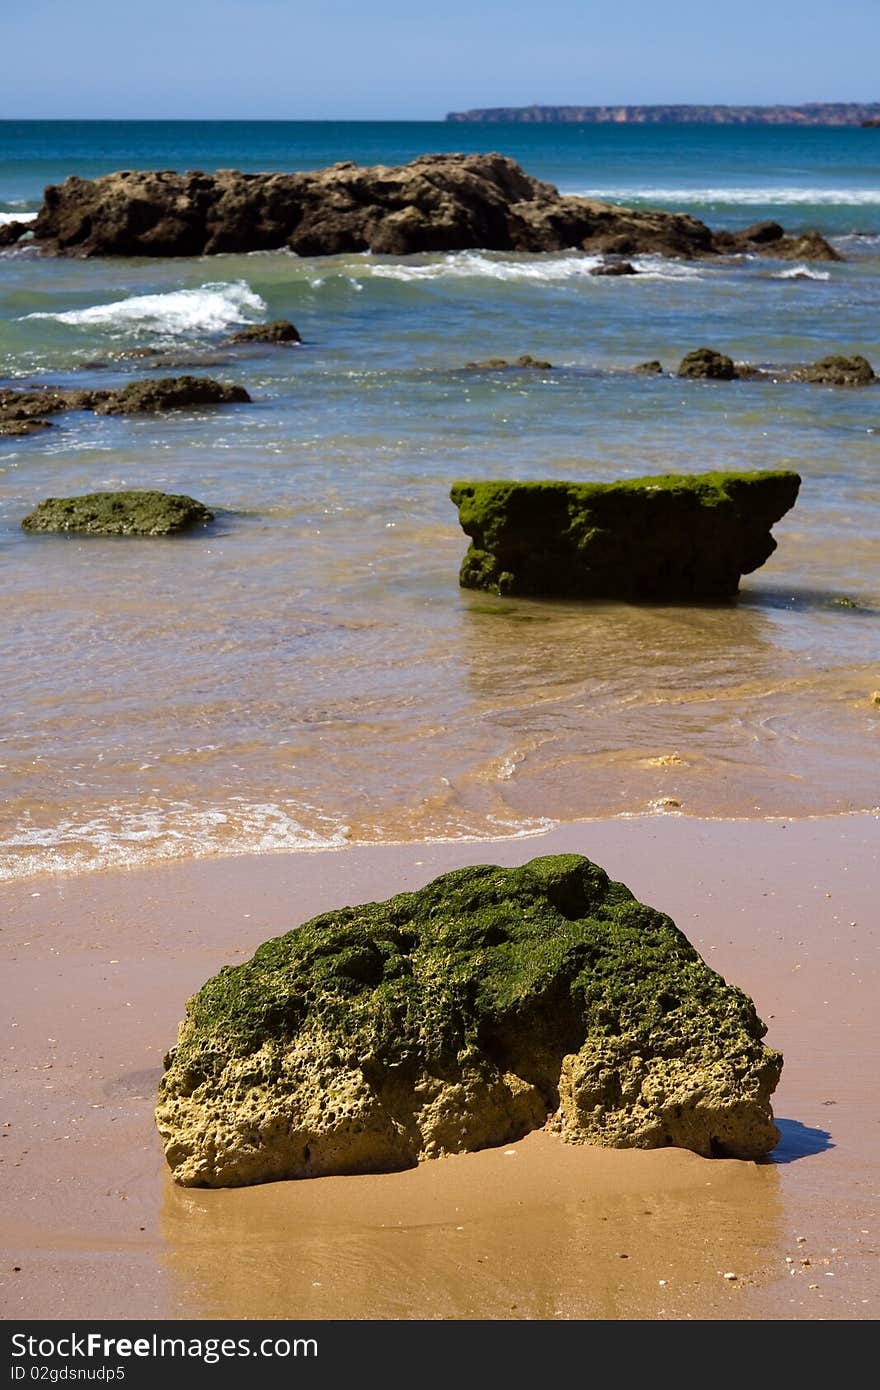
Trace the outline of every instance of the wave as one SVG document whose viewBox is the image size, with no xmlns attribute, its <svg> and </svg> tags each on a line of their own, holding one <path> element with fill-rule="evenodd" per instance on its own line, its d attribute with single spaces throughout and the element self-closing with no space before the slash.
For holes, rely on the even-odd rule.
<svg viewBox="0 0 880 1390">
<path fill-rule="evenodd" d="M 474 251 L 448 253 L 442 259 L 420 264 L 382 263 L 367 266 L 366 271 L 371 277 L 414 283 L 444 279 L 491 279 L 506 282 L 558 283 L 590 278 L 594 269 L 602 263 L 603 257 L 582 252 L 553 255 L 525 255 L 518 257 Z M 633 263 L 642 278 L 684 279 L 700 278 L 700 272 L 694 267 L 656 257 L 633 258 Z"/>
<path fill-rule="evenodd" d="M 266 311 L 266 303 L 244 280 L 229 282 L 210 282 L 199 287 L 133 297 L 83 309 L 60 312 L 36 312 L 26 315 L 25 319 L 48 319 L 72 326 L 102 329 L 112 333 L 138 333 L 176 337 L 198 333 L 215 333 L 238 324 L 252 322 Z"/>
<path fill-rule="evenodd" d="M 606 201 L 650 203 L 665 202 L 684 203 L 689 205 L 736 204 L 747 206 L 783 205 L 788 206 L 869 206 L 880 205 L 880 188 L 828 188 L 785 186 L 720 186 L 703 188 L 635 186 L 630 187 L 575 189 L 564 190 L 569 194 Z"/>
<path fill-rule="evenodd" d="M 11 212 L 3 210 L 0 214 L 0 225 L 3 225 L 15 222 L 21 222 L 25 223 L 35 220 L 38 214 L 34 211 Z"/>
<path fill-rule="evenodd" d="M 797 264 L 770 277 L 781 280 L 801 280 L 826 281 L 830 280 L 830 272 L 813 269 L 804 264 Z"/>
</svg>

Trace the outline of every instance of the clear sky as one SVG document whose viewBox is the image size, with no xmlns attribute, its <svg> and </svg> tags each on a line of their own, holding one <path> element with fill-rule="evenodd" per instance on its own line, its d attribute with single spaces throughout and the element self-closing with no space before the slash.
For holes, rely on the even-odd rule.
<svg viewBox="0 0 880 1390">
<path fill-rule="evenodd" d="M 483 0 L 309 0 L 101 0 L 0 0 L 0 118 L 162 118 L 441 119 L 448 110 L 494 105 L 688 102 L 758 103 L 880 99 L 880 0 L 737 0 L 731 5 L 694 0 Z"/>
</svg>

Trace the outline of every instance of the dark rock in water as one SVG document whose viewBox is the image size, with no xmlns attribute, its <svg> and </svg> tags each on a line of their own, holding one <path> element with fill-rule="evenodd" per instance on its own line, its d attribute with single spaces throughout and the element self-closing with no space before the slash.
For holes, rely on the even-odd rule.
<svg viewBox="0 0 880 1390">
<path fill-rule="evenodd" d="M 620 257 L 649 253 L 683 257 L 709 256 L 731 248 L 702 222 L 685 214 L 615 205 L 560 193 L 551 185 L 530 177 L 511 158 L 495 154 L 424 155 L 404 166 L 363 168 L 348 161 L 323 170 L 294 173 L 246 174 L 231 169 L 208 174 L 124 170 L 92 180 L 74 177 L 46 189 L 44 203 L 32 230 L 42 249 L 56 254 L 186 256 L 288 247 L 303 257 L 364 251 L 395 256 L 476 248 L 521 252 L 556 252 L 575 248 Z"/>
<path fill-rule="evenodd" d="M 787 234 L 779 223 L 769 220 L 758 223 L 738 232 L 719 231 L 714 233 L 713 245 L 716 252 L 724 254 L 763 254 L 777 259 L 800 260 L 841 261 L 842 257 L 820 233 L 812 231 L 801 234 Z"/>
<path fill-rule="evenodd" d="M 156 412 L 193 406 L 250 402 L 251 398 L 244 388 L 219 382 L 211 378 L 184 376 L 135 381 L 120 390 L 108 392 L 94 408 L 100 414 L 130 414 Z"/>
<path fill-rule="evenodd" d="M 301 336 L 295 326 L 287 320 L 278 320 L 263 324 L 252 325 L 233 334 L 228 340 L 232 344 L 251 343 L 268 343 L 272 344 L 289 343 L 298 343 L 302 341 Z"/>
<path fill-rule="evenodd" d="M 849 357 L 837 355 L 830 355 L 814 363 L 795 369 L 791 375 L 794 380 L 818 384 L 844 386 L 861 386 L 873 384 L 877 378 L 871 365 L 864 356 L 856 355 Z"/>
<path fill-rule="evenodd" d="M 663 374 L 663 369 L 662 364 L 658 359 L 653 359 L 639 364 L 632 370 L 637 374 L 654 375 Z"/>
<path fill-rule="evenodd" d="M 22 416 L 21 418 L 5 417 L 0 417 L 0 436 L 8 437 L 23 436 L 38 433 L 51 427 L 52 422 L 29 416 Z"/>
<path fill-rule="evenodd" d="M 604 262 L 590 270 L 590 274 L 597 277 L 606 276 L 611 277 L 635 275 L 639 273 L 631 262 L 623 261 Z"/>
<path fill-rule="evenodd" d="M 458 482 L 450 490 L 462 527 L 472 542 L 460 569 L 460 585 L 507 595 L 546 597 L 649 599 L 722 599 L 736 594 L 741 576 L 760 567 L 777 547 L 769 528 L 794 505 L 800 484 L 799 474 L 787 471 L 753 471 L 686 475 L 668 474 L 614 483 L 523 482 Z"/>
<path fill-rule="evenodd" d="M 184 531 L 213 520 L 213 514 L 201 503 L 185 495 L 166 494 L 158 491 L 122 491 L 98 493 L 66 498 L 49 498 L 38 505 L 21 523 L 26 530 L 38 532 L 67 532 L 97 536 L 164 536 Z"/>
<path fill-rule="evenodd" d="M 493 358 L 480 361 L 468 362 L 465 369 L 482 370 L 495 370 L 513 368 L 551 370 L 553 365 L 548 361 L 534 358 L 529 354 L 524 354 L 514 360 L 499 358 Z"/>
<path fill-rule="evenodd" d="M 645 1149 L 673 1145 L 707 1156 L 759 1158 L 779 1142 L 770 1104 L 783 1059 L 761 1042 L 766 1030 L 748 996 L 711 970 L 668 916 L 642 904 L 588 859 L 574 854 L 535 859 L 518 869 L 483 866 L 452 871 L 416 892 L 325 914 L 261 946 L 249 962 L 223 969 L 191 998 L 160 1084 L 156 1118 L 168 1163 L 178 1184 L 222 1188 L 290 1178 L 397 1170 L 440 1155 L 504 1144 L 546 1124 L 570 1142 Z"/>
<path fill-rule="evenodd" d="M 211 378 L 182 376 L 136 381 L 121 389 L 101 389 L 95 390 L 48 387 L 24 391 L 8 389 L 0 390 L 0 427 L 6 422 L 33 419 L 62 412 L 91 410 L 100 414 L 130 414 L 206 405 L 245 402 L 251 399 L 245 388 L 221 383 Z"/>
<path fill-rule="evenodd" d="M 733 380 L 737 378 L 738 372 L 731 358 L 715 350 L 708 348 L 700 348 L 689 353 L 683 358 L 677 371 L 677 376 L 687 378 L 699 378 L 715 380 Z"/>
<path fill-rule="evenodd" d="M 15 245 L 24 235 L 32 230 L 32 222 L 12 221 L 0 224 L 0 249 Z"/>
</svg>

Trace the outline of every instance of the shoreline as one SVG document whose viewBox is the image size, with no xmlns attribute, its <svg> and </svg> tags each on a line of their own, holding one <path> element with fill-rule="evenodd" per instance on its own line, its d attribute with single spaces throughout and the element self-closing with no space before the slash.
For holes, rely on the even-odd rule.
<svg viewBox="0 0 880 1390">
<path fill-rule="evenodd" d="M 670 815 L 579 821 L 524 838 L 344 846 L 332 861 L 312 851 L 229 856 L 33 878 L 0 885 L 12 1048 L 5 1074 L 2 1159 L 9 1215 L 0 1279 L 2 1317 L 327 1318 L 847 1319 L 876 1317 L 880 1300 L 873 1179 L 880 1148 L 874 1124 L 880 1085 L 869 1065 L 880 993 L 873 923 L 877 861 L 877 814 L 850 814 L 787 820 L 713 820 Z M 621 1151 L 569 1146 L 540 1131 L 512 1146 L 428 1162 L 402 1174 L 324 1179 L 214 1192 L 176 1188 L 168 1176 L 152 1117 L 156 1083 L 187 997 L 223 964 L 245 960 L 259 943 L 329 908 L 390 897 L 467 863 L 515 863 L 567 849 L 588 855 L 650 905 L 669 913 L 711 967 L 750 994 L 786 1064 L 773 1106 L 783 1139 L 767 1164 L 701 1159 L 683 1150 Z"/>
</svg>

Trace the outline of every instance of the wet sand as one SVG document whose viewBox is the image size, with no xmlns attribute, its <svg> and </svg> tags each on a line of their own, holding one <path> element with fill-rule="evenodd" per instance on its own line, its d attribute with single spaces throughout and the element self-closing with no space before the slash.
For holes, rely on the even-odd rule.
<svg viewBox="0 0 880 1390">
<path fill-rule="evenodd" d="M 62 877 L 43 876 L 0 888 L 7 1057 L 3 1072 L 0 1310 L 4 1318 L 683 1319 L 874 1319 L 880 1309 L 878 1201 L 880 1081 L 875 1063 L 880 994 L 877 948 L 878 817 L 864 815 L 794 821 L 707 821 L 665 816 L 577 823 L 534 838 L 477 844 L 412 844 L 194 862 Z M 773 1105 L 783 1138 L 771 1161 L 704 1160 L 684 1151 L 624 1152 L 569 1146 L 543 1132 L 504 1148 L 434 1161 L 402 1174 L 317 1180 L 219 1192 L 177 1189 L 168 1177 L 152 1118 L 156 1083 L 187 997 L 221 965 L 248 958 L 258 943 L 330 907 L 390 896 L 466 863 L 514 864 L 561 849 L 585 853 L 652 905 L 670 913 L 712 967 L 750 993 L 786 1063 Z"/>
</svg>

